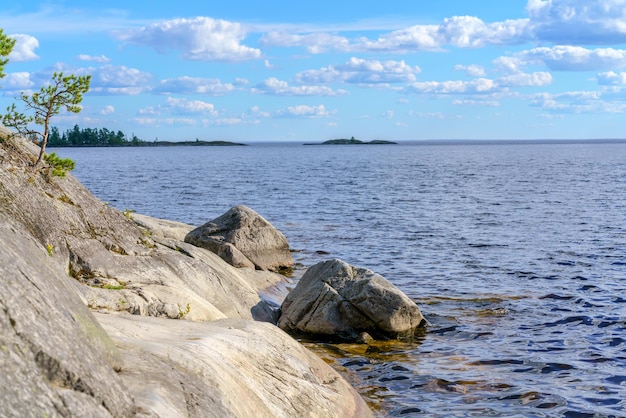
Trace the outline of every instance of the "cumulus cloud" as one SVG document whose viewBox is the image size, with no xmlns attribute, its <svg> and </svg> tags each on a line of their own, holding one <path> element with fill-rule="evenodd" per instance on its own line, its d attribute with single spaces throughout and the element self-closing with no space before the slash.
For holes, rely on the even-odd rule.
<svg viewBox="0 0 626 418">
<path fill-rule="evenodd" d="M 442 44 L 448 44 L 462 48 L 473 48 L 491 45 L 519 43 L 529 39 L 528 25 L 529 19 L 506 20 L 501 22 L 487 23 L 476 17 L 470 16 L 456 16 L 451 18 L 446 18 L 442 24 L 437 28 L 437 39 Z"/>
<path fill-rule="evenodd" d="M 296 81 L 305 84 L 323 84 L 337 82 L 354 83 L 359 84 L 404 83 L 416 81 L 416 76 L 421 70 L 418 66 L 412 67 L 406 64 L 405 61 L 388 61 L 368 60 L 352 57 L 345 63 L 341 65 L 324 67 L 323 69 L 303 71 L 295 76 Z"/>
<path fill-rule="evenodd" d="M 478 78 L 470 81 L 435 81 L 419 82 L 413 83 L 404 88 L 402 92 L 409 94 L 435 94 L 439 95 L 458 94 L 489 94 L 499 91 L 499 86 L 494 80 L 483 78 Z"/>
<path fill-rule="evenodd" d="M 300 34 L 295 34 L 280 32 L 271 32 L 264 35 L 259 41 L 261 45 L 268 46 L 291 47 L 305 47 L 309 53 L 314 54 L 322 53 L 331 50 L 349 50 L 349 40 L 344 37 L 326 33 Z"/>
<path fill-rule="evenodd" d="M 516 44 L 526 41 L 532 37 L 529 31 L 529 19 L 506 20 L 499 22 L 487 23 L 476 17 L 470 16 L 456 16 L 442 20 L 442 24 L 416 25 L 382 34 L 376 39 L 361 37 L 353 39 L 329 33 L 317 33 L 305 34 L 274 32 L 269 33 L 261 38 L 261 44 L 267 46 L 298 47 L 305 47 L 309 53 L 321 53 L 330 50 L 346 52 L 370 52 L 403 53 L 417 51 L 436 51 L 441 50 L 446 46 L 452 46 L 460 48 L 475 48 L 487 45 Z"/>
<path fill-rule="evenodd" d="M 90 93 L 95 93 L 117 95 L 136 95 L 151 89 L 150 83 L 152 79 L 152 75 L 137 69 L 124 66 L 114 66 L 108 64 L 100 67 L 84 68 L 76 71 L 76 75 L 84 75 L 89 74 L 92 76 Z"/>
<path fill-rule="evenodd" d="M 79 54 L 77 58 L 82 61 L 89 61 L 101 63 L 105 63 L 110 62 L 110 58 L 106 57 L 105 55 L 95 56 L 84 54 Z"/>
<path fill-rule="evenodd" d="M 12 51 L 8 57 L 10 61 L 21 62 L 35 60 L 39 58 L 35 52 L 35 49 L 39 47 L 39 41 L 34 37 L 29 35 L 21 34 L 13 34 L 13 35 L 8 36 L 16 41 Z"/>
<path fill-rule="evenodd" d="M 244 28 L 238 23 L 204 17 L 198 17 L 191 19 L 175 19 L 152 24 L 139 29 L 134 29 L 117 32 L 117 38 L 125 43 L 152 47 L 160 53 L 165 53 L 171 50 L 182 51 L 182 57 L 189 60 L 208 61 L 238 61 L 254 59 L 259 59 L 262 55 L 260 50 L 240 44 L 247 37 Z"/>
<path fill-rule="evenodd" d="M 372 52 L 403 52 L 425 50 L 436 50 L 440 49 L 440 43 L 437 37 L 438 26 L 434 25 L 417 25 L 384 34 L 377 39 L 372 41 L 366 38 L 357 39 L 350 47 L 351 50 L 356 50 Z"/>
<path fill-rule="evenodd" d="M 34 87 L 34 83 L 31 78 L 31 74 L 27 72 L 16 72 L 7 74 L 5 78 L 0 80 L 2 87 L 5 92 L 11 92 L 11 96 L 17 91 L 22 91 L 30 89 Z"/>
<path fill-rule="evenodd" d="M 479 106 L 496 107 L 500 106 L 500 102 L 496 100 L 484 100 L 464 99 L 457 99 L 453 100 L 452 104 L 456 105 L 469 106 Z"/>
<path fill-rule="evenodd" d="M 138 113 L 145 119 L 165 120 L 173 115 L 190 115 L 210 117 L 217 117 L 219 114 L 214 105 L 210 103 L 198 100 L 190 100 L 182 98 L 178 98 L 168 97 L 164 103 L 155 107 L 151 106 L 139 109 Z"/>
<path fill-rule="evenodd" d="M 460 71 L 465 72 L 468 76 L 477 77 L 483 77 L 487 74 L 486 73 L 483 67 L 478 65 L 455 65 L 454 68 L 455 71 Z"/>
<path fill-rule="evenodd" d="M 502 77 L 497 80 L 497 82 L 500 86 L 511 87 L 536 87 L 545 86 L 551 84 L 553 80 L 552 75 L 547 72 L 534 72 L 532 73 L 518 73 Z"/>
<path fill-rule="evenodd" d="M 264 111 L 258 106 L 254 106 L 250 108 L 249 113 L 249 114 L 254 116 L 256 117 L 267 118 L 271 117 L 271 116 L 270 112 Z"/>
<path fill-rule="evenodd" d="M 420 112 L 410 111 L 409 114 L 410 117 L 415 117 L 425 119 L 445 119 L 445 115 L 443 113 L 439 112 Z"/>
<path fill-rule="evenodd" d="M 139 125 L 155 127 L 168 126 L 193 126 L 198 124 L 198 120 L 191 118 L 155 118 L 139 117 L 132 120 Z"/>
<path fill-rule="evenodd" d="M 617 73 L 613 71 L 609 71 L 607 72 L 603 72 L 598 74 L 598 83 L 601 85 L 626 85 L 626 72 Z"/>
<path fill-rule="evenodd" d="M 324 105 L 313 106 L 303 105 L 298 105 L 285 108 L 287 109 L 277 111 L 275 116 L 282 117 L 305 118 L 315 118 L 326 117 L 330 116 L 335 112 L 329 112 Z"/>
<path fill-rule="evenodd" d="M 165 107 L 174 113 L 193 114 L 201 114 L 213 116 L 217 116 L 218 112 L 215 110 L 215 106 L 210 103 L 198 100 L 193 100 L 183 99 L 168 97 L 166 101 Z"/>
<path fill-rule="evenodd" d="M 235 87 L 229 83 L 222 83 L 219 79 L 203 78 L 197 78 L 185 76 L 176 78 L 163 80 L 154 88 L 154 92 L 159 93 L 195 94 L 203 94 L 217 96 L 223 95 L 233 91 Z"/>
<path fill-rule="evenodd" d="M 326 86 L 311 86 L 307 85 L 299 86 L 290 86 L 288 82 L 273 78 L 269 78 L 251 89 L 252 94 L 264 94 L 280 96 L 338 96 L 347 93 L 343 90 L 334 90 Z"/>
<path fill-rule="evenodd" d="M 534 35 L 538 40 L 561 44 L 596 45 L 622 43 L 626 42 L 626 1 L 622 0 L 529 0 L 527 4 L 526 9 L 531 20 L 531 25 Z"/>
<path fill-rule="evenodd" d="M 108 105 L 106 106 L 100 110 L 100 114 L 103 115 L 107 115 L 111 114 L 115 112 L 115 110 L 114 106 L 110 105 Z"/>
<path fill-rule="evenodd" d="M 547 111 L 555 113 L 571 113 L 575 114 L 586 113 L 622 113 L 626 110 L 626 106 L 621 97 L 611 101 L 611 97 L 604 97 L 606 93 L 599 91 L 574 91 L 556 94 L 543 93 L 532 96 L 531 106 L 539 107 Z"/>
<path fill-rule="evenodd" d="M 552 47 L 541 47 L 519 52 L 509 57 L 500 57 L 493 62 L 502 69 L 512 73 L 519 72 L 522 67 L 534 65 L 541 65 L 555 71 L 595 71 L 609 69 L 626 65 L 626 50 L 622 49 L 606 48 L 589 49 L 578 46 L 559 45 Z"/>
</svg>

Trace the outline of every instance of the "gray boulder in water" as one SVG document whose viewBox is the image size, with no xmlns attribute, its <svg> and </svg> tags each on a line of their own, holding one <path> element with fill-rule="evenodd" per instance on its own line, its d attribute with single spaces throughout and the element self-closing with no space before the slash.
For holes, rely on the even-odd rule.
<svg viewBox="0 0 626 418">
<path fill-rule="evenodd" d="M 221 216 L 193 230 L 186 235 L 185 242 L 212 251 L 234 266 L 239 267 L 254 267 L 260 270 L 274 271 L 283 268 L 290 268 L 294 264 L 287 240 L 284 235 L 264 218 L 253 210 L 243 205 L 237 205 Z"/>
<path fill-rule="evenodd" d="M 355 340 L 361 332 L 366 332 L 377 338 L 396 338 L 412 336 L 417 328 L 426 323 L 417 305 L 406 295 L 383 277 L 367 269 L 354 267 L 338 259 L 333 259 L 319 263 L 309 268 L 292 292 L 287 296 L 282 305 L 279 326 L 287 332 L 331 339 Z"/>
</svg>

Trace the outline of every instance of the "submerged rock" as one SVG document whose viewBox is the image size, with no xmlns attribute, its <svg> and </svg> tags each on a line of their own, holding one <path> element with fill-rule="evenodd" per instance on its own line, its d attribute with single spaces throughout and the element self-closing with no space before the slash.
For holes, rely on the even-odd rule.
<svg viewBox="0 0 626 418">
<path fill-rule="evenodd" d="M 377 338 L 395 338 L 411 336 L 417 327 L 423 325 L 425 321 L 417 305 L 406 295 L 383 277 L 367 269 L 354 267 L 340 260 L 335 259 L 318 263 L 307 270 L 293 291 L 288 294 L 281 307 L 279 326 L 288 332 L 299 334 L 307 334 L 317 337 L 354 341 L 361 333 L 365 332 Z"/>
<path fill-rule="evenodd" d="M 185 242 L 211 251 L 219 255 L 232 265 L 241 266 L 254 266 L 258 269 L 274 271 L 284 268 L 291 268 L 294 264 L 287 240 L 284 235 L 264 218 L 248 207 L 240 205 L 232 208 L 221 216 L 189 232 L 185 238 Z"/>
</svg>

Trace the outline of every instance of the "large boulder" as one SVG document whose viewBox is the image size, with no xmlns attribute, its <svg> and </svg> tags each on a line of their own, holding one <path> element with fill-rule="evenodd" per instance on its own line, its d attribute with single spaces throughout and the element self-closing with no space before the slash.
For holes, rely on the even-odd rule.
<svg viewBox="0 0 626 418">
<path fill-rule="evenodd" d="M 245 267 L 252 266 L 260 270 L 275 270 L 292 267 L 294 263 L 287 240 L 283 234 L 255 211 L 243 205 L 239 205 L 232 208 L 221 216 L 193 230 L 186 235 L 185 242 L 207 249 L 217 254 L 231 264 L 237 267 Z"/>
<path fill-rule="evenodd" d="M 307 270 L 293 291 L 289 293 L 282 305 L 279 326 L 287 332 L 331 339 L 354 340 L 364 331 L 377 338 L 397 338 L 411 336 L 417 327 L 426 323 L 416 304 L 406 295 L 383 277 L 367 269 L 354 267 L 338 259 L 318 263 Z"/>
</svg>

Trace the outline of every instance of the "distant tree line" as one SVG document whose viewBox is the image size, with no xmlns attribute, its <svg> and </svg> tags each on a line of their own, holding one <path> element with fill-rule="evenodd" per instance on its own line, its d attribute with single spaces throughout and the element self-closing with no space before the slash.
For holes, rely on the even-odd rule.
<svg viewBox="0 0 626 418">
<path fill-rule="evenodd" d="M 129 146 L 137 146 L 148 145 L 148 143 L 140 139 L 133 134 L 130 139 L 122 132 L 118 130 L 117 132 L 104 128 L 90 128 L 80 129 L 78 125 L 74 125 L 73 129 L 60 133 L 57 127 L 52 127 L 49 134 L 48 145 L 52 147 L 64 147 L 99 146 L 106 147 Z"/>
<path fill-rule="evenodd" d="M 134 134 L 129 138 L 122 132 L 118 130 L 117 132 L 102 128 L 96 129 L 90 128 L 80 129 L 78 125 L 75 125 L 72 130 L 68 130 L 61 134 L 57 127 L 51 127 L 49 132 L 48 145 L 51 147 L 122 147 L 126 146 L 131 147 L 148 147 L 179 146 L 183 145 L 190 146 L 241 146 L 246 144 L 224 141 L 207 141 L 196 139 L 192 141 L 185 140 L 181 141 L 160 141 L 156 139 L 153 141 L 143 141 Z"/>
</svg>

